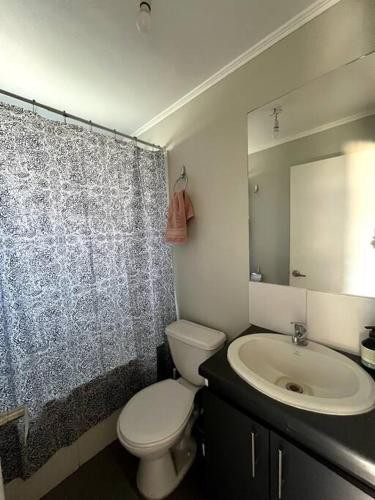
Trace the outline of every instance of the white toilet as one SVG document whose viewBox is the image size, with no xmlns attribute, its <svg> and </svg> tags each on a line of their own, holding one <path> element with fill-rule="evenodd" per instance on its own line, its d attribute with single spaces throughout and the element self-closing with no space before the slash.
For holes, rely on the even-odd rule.
<svg viewBox="0 0 375 500">
<path fill-rule="evenodd" d="M 142 390 L 130 399 L 120 414 L 117 425 L 118 438 L 125 448 L 140 459 L 137 475 L 137 486 L 144 497 L 151 499 L 162 499 L 173 491 L 185 475 L 194 459 L 197 445 L 191 435 L 191 430 L 197 414 L 194 410 L 194 399 L 196 391 L 204 384 L 204 380 L 198 373 L 199 365 L 213 355 L 225 343 L 225 335 L 221 332 L 184 320 L 179 320 L 168 326 L 166 332 L 173 360 L 177 369 L 181 376 L 178 380 L 168 379 L 154 384 Z"/>
</svg>

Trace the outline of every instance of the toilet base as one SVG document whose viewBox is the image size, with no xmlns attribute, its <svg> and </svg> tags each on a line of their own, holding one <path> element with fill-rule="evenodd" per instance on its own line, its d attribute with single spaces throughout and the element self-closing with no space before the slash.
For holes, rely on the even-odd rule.
<svg viewBox="0 0 375 500">
<path fill-rule="evenodd" d="M 140 492 L 145 498 L 152 500 L 159 500 L 164 498 L 170 494 L 178 485 L 183 479 L 193 462 L 195 458 L 197 446 L 193 438 L 188 438 L 184 437 L 182 441 L 183 445 L 178 444 L 164 454 L 156 458 L 141 458 L 140 461 L 137 474 L 137 485 Z"/>
</svg>

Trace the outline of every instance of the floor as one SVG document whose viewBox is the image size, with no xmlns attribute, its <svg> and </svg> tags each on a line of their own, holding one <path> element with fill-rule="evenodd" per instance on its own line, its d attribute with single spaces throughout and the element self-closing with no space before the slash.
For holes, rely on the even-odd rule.
<svg viewBox="0 0 375 500">
<path fill-rule="evenodd" d="M 143 498 L 138 492 L 136 486 L 137 459 L 130 455 L 118 442 L 114 442 L 97 455 L 45 496 L 41 500 L 139 500 Z M 198 458 L 178 488 L 169 496 L 167 500 L 204 500 L 203 466 L 202 460 Z"/>
</svg>

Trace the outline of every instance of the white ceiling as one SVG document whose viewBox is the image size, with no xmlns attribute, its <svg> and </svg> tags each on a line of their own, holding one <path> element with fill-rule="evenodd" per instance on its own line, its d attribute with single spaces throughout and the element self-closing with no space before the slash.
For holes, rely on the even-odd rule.
<svg viewBox="0 0 375 500">
<path fill-rule="evenodd" d="M 375 113 L 375 52 L 350 64 L 345 65 L 262 107 L 248 114 L 248 150 L 249 154 L 281 144 L 305 135 L 309 135 L 322 129 L 329 128 L 363 116 Z M 279 106 L 283 109 L 279 116 L 280 130 L 278 138 L 274 140 L 272 132 L 273 124 L 272 109 Z"/>
<path fill-rule="evenodd" d="M 149 36 L 140 35 L 136 30 L 135 22 L 139 6 L 138 0 L 0 0 L 0 87 L 4 89 L 44 103 L 122 131 L 131 133 L 168 107 L 249 48 L 312 4 L 314 0 L 153 0 L 152 9 L 153 30 Z"/>
</svg>

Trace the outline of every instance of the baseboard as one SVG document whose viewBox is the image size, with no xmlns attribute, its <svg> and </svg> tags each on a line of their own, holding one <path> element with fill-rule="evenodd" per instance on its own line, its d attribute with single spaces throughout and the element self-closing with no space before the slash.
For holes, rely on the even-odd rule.
<svg viewBox="0 0 375 500">
<path fill-rule="evenodd" d="M 85 433 L 76 441 L 72 445 L 60 449 L 49 459 L 47 463 L 38 470 L 35 474 L 25 481 L 19 478 L 12 481 L 5 486 L 5 490 L 6 500 L 38 500 L 78 469 L 82 465 L 111 443 L 117 438 L 116 431 L 116 423 L 121 410 L 117 410 L 113 414 Z"/>
</svg>

